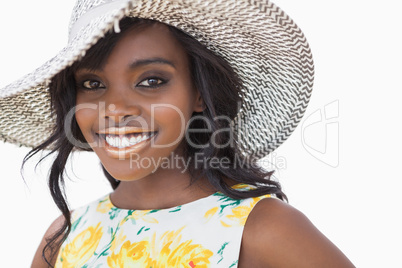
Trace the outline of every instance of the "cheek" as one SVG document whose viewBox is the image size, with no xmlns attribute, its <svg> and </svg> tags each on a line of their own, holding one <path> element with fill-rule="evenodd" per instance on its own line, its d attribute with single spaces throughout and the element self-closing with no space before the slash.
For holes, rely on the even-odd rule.
<svg viewBox="0 0 402 268">
<path fill-rule="evenodd" d="M 75 112 L 75 117 L 79 127 L 86 140 L 89 142 L 91 141 L 91 130 L 93 126 L 98 120 L 98 114 L 96 109 L 92 109 L 88 107 L 83 107 L 77 106 L 77 108 Z"/>
<path fill-rule="evenodd" d="M 161 142 L 165 144 L 170 143 L 175 141 L 180 142 L 184 136 L 185 130 L 192 113 L 189 109 L 179 109 L 184 106 L 174 105 L 165 105 L 167 106 L 162 106 L 158 108 L 154 109 L 154 116 L 155 124 L 158 125 L 160 130 L 163 135 L 161 135 Z"/>
</svg>

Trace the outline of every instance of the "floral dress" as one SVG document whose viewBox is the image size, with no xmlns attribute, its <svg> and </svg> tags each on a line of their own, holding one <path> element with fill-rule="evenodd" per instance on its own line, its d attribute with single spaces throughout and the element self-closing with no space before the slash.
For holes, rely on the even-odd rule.
<svg viewBox="0 0 402 268">
<path fill-rule="evenodd" d="M 118 208 L 113 205 L 108 195 L 72 212 L 72 227 L 69 235 L 60 248 L 55 267 L 89 267 L 93 268 L 116 267 L 137 267 L 141 268 L 186 267 L 190 268 L 221 267 L 237 267 L 243 230 L 247 217 L 259 200 L 269 197 L 269 195 L 253 198 L 238 200 L 230 198 L 218 192 L 207 197 L 173 208 L 152 210 L 131 210 Z M 250 189 L 248 185 L 238 185 L 234 188 Z"/>
</svg>

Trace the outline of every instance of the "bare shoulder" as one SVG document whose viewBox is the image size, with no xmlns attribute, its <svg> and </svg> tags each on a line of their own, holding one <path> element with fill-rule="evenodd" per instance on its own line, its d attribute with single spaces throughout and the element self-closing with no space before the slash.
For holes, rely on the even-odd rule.
<svg viewBox="0 0 402 268">
<path fill-rule="evenodd" d="M 284 267 L 298 267 L 300 268 L 307 267 L 311 268 L 316 267 L 355 267 L 338 248 L 321 233 L 308 219 L 304 214 L 291 206 L 279 200 L 271 198 L 267 198 L 262 200 L 254 207 L 247 220 L 244 230 L 240 258 L 239 263 L 239 267 Z"/>
<path fill-rule="evenodd" d="M 31 268 L 45 268 L 49 267 L 47 263 L 45 261 L 42 256 L 42 252 L 46 244 L 46 240 L 55 234 L 63 225 L 65 220 L 63 216 L 61 215 L 53 221 L 53 222 L 49 227 L 45 233 L 42 239 L 34 256 L 33 262 L 32 263 Z"/>
</svg>

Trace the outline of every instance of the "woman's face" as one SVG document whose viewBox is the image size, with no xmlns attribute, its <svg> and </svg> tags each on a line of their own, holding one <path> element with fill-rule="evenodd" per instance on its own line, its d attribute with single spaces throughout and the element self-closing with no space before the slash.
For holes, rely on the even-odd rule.
<svg viewBox="0 0 402 268">
<path fill-rule="evenodd" d="M 128 30 L 120 39 L 107 59 L 105 64 L 99 70 L 80 69 L 74 74 L 77 85 L 76 109 L 75 116 L 79 126 L 86 140 L 100 159 L 107 171 L 115 178 L 122 181 L 136 180 L 144 177 L 157 170 L 163 159 L 167 159 L 173 153 L 179 153 L 179 145 L 183 138 L 186 126 L 193 112 L 202 112 L 202 102 L 192 83 L 187 55 L 179 43 L 171 34 L 167 26 L 157 23 L 145 28 Z"/>
</svg>

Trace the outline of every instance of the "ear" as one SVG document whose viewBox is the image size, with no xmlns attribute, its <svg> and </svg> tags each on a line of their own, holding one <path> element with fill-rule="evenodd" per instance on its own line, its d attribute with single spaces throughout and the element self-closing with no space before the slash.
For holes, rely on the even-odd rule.
<svg viewBox="0 0 402 268">
<path fill-rule="evenodd" d="M 202 112 L 205 108 L 204 102 L 198 90 L 196 92 L 196 99 L 194 105 L 194 112 Z"/>
</svg>

